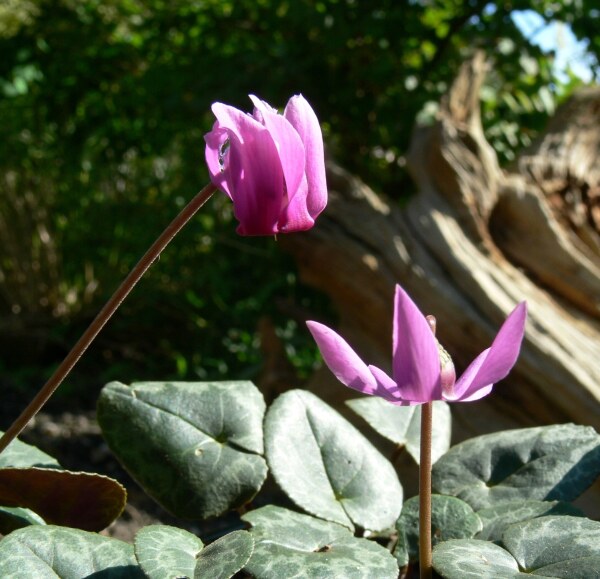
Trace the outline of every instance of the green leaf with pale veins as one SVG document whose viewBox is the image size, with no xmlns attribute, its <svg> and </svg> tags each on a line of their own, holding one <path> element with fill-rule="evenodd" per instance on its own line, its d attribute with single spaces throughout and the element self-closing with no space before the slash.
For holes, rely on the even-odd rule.
<svg viewBox="0 0 600 579">
<path fill-rule="evenodd" d="M 11 467 L 32 467 L 55 468 L 62 468 L 57 460 L 33 446 L 26 444 L 16 439 L 12 441 L 0 455 L 0 468 Z M 0 430 L 0 435 L 4 434 Z"/>
<path fill-rule="evenodd" d="M 571 504 L 557 501 L 544 501 L 529 500 L 506 503 L 493 507 L 489 507 L 476 512 L 483 524 L 482 529 L 474 538 L 492 541 L 500 541 L 504 532 L 509 525 L 543 516 L 558 515 L 585 516 L 582 512 Z"/>
<path fill-rule="evenodd" d="M 204 548 L 198 557 L 194 575 L 194 579 L 230 579 L 247 564 L 254 550 L 254 539 L 249 532 L 240 530 L 232 532 L 220 538 Z"/>
<path fill-rule="evenodd" d="M 135 537 L 135 554 L 140 566 L 149 579 L 177 579 L 183 577 L 205 579 L 229 579 L 247 563 L 252 553 L 254 542 L 252 536 L 246 531 L 235 531 L 224 536 L 205 547 L 202 541 L 193 534 L 181 529 L 165 525 L 150 525 L 140 530 Z"/>
<path fill-rule="evenodd" d="M 344 526 L 273 506 L 267 506 L 244 515 L 242 519 L 250 523 L 252 527 L 250 531 L 255 540 L 254 552 L 244 570 L 260 579 L 300 579 L 308 577 L 326 579 L 396 579 L 398 575 L 398 567 L 394 558 L 386 549 L 374 542 L 354 537 Z"/>
<path fill-rule="evenodd" d="M 432 486 L 436 492 L 456 496 L 468 503 L 476 510 L 519 500 L 553 500 L 570 501 L 577 497 L 591 485 L 600 474 L 600 437 L 593 428 L 565 424 L 542 427 L 512 430 L 476 437 L 455 446 L 435 463 L 432 473 Z"/>
<path fill-rule="evenodd" d="M 420 460 L 420 434 L 421 406 L 396 406 L 378 397 L 371 396 L 346 401 L 347 405 L 360 416 L 375 430 L 381 435 L 399 446 L 405 447 L 407 451 L 418 464 Z M 434 401 L 433 405 L 432 452 L 432 462 L 436 461 L 450 448 L 451 428 L 451 415 L 449 405 L 443 401 Z"/>
<path fill-rule="evenodd" d="M 511 525 L 506 530 L 503 536 L 503 540 L 506 550 L 490 542 L 472 539 L 442 542 L 433 549 L 433 567 L 445 579 L 511 578 L 538 577 L 570 579 L 600 579 L 600 523 L 581 517 L 564 516 L 541 517 Z"/>
<path fill-rule="evenodd" d="M 196 564 L 196 558 L 203 548 L 203 543 L 199 538 L 185 530 L 165 525 L 150 525 L 143 528 L 136 534 L 134 546 L 136 558 L 140 566 L 149 579 L 174 579 L 180 577 L 193 577 Z"/>
<path fill-rule="evenodd" d="M 313 515 L 351 527 L 355 525 L 375 531 L 393 526 L 400 512 L 402 501 L 402 490 L 393 466 L 372 445 L 364 436 L 338 413 L 313 394 L 302 390 L 291 390 L 279 396 L 269 409 L 265 421 L 265 436 L 266 454 L 270 469 L 281 488 L 300 507 Z"/>
<path fill-rule="evenodd" d="M 0 506 L 0 534 L 6 535 L 14 530 L 31 525 L 46 525 L 45 521 L 37 514 L 29 509 L 17 507 L 8 507 Z"/>
<path fill-rule="evenodd" d="M 491 542 L 471 539 L 457 539 L 439 543 L 433 550 L 433 567 L 438 574 L 445 579 L 524 579 L 531 576 L 520 572 L 517 563 L 510 553 Z"/>
<path fill-rule="evenodd" d="M 189 519 L 203 519 L 221 514 L 241 506 L 252 499 L 261 487 L 266 477 L 267 468 L 263 453 L 263 436 L 262 427 L 265 405 L 262 395 L 250 381 L 234 382 L 141 382 L 128 386 L 114 381 L 103 388 L 98 403 L 98 420 L 108 444 L 122 464 L 152 498 L 177 516 Z"/>
<path fill-rule="evenodd" d="M 529 573 L 546 577 L 558 577 L 568 579 L 600 579 L 600 522 L 580 517 L 560 516 L 547 516 L 509 526 L 503 536 L 503 543 L 523 569 Z"/>
<path fill-rule="evenodd" d="M 432 502 L 431 525 L 432 545 L 452 539 L 472 538 L 483 527 L 479 517 L 468 504 L 454 497 L 433 494 L 431 498 Z M 417 561 L 419 557 L 419 496 L 410 498 L 404 503 L 401 514 L 395 526 L 398 532 L 398 543 L 394 552 L 400 566 L 404 566 L 411 561 Z"/>
<path fill-rule="evenodd" d="M 134 555 L 132 546 L 115 539 L 84 531 L 62 527 L 33 525 L 13 532 L 0 541 L 0 577 L 15 579 L 80 579 L 86 577 L 96 577 L 104 579 L 144 579 L 144 574 L 137 564 Z"/>
</svg>

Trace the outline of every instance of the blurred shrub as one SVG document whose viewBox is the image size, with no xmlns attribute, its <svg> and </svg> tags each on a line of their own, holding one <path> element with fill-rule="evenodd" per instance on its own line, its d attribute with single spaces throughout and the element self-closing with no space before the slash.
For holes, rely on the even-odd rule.
<svg viewBox="0 0 600 579">
<path fill-rule="evenodd" d="M 579 35 L 590 39 L 589 51 L 597 55 L 599 36 L 590 22 L 595 8 L 587 1 L 458 2 L 454 0 L 362 2 L 358 0 L 174 0 L 12 0 L 0 7 L 0 179 L 7 194 L 0 197 L 0 310 L 5 337 L 37 327 L 53 348 L 28 363 L 46 367 L 71 344 L 80 330 L 164 226 L 207 180 L 203 157 L 203 135 L 211 125 L 210 103 L 219 100 L 247 110 L 249 92 L 282 106 L 292 93 L 302 92 L 313 105 L 323 124 L 330 151 L 341 163 L 379 189 L 400 198 L 412 189 L 404 170 L 404 155 L 415 118 L 427 122 L 463 60 L 476 48 L 486 48 L 495 65 L 482 95 L 484 121 L 489 138 L 506 162 L 535 135 L 570 86 L 561 86 L 552 75 L 551 60 L 525 38 L 511 19 L 511 10 L 532 8 L 548 18 L 571 22 Z M 272 239 L 248 239 L 236 237 L 227 200 L 215 197 L 161 258 L 89 355 L 91 365 L 82 369 L 78 380 L 88 380 L 90 366 L 97 370 L 94 383 L 111 378 L 111 368 L 125 362 L 133 378 L 164 377 L 237 378 L 255 375 L 260 363 L 255 330 L 260 315 L 271 314 L 289 346 L 292 362 L 306 374 L 314 360 L 314 349 L 302 329 L 301 313 L 290 323 L 291 311 L 328 311 L 323 299 L 298 284 L 293 266 Z M 15 342 L 0 338 L 13 351 Z M 2 353 L 12 360 L 14 351 Z"/>
</svg>

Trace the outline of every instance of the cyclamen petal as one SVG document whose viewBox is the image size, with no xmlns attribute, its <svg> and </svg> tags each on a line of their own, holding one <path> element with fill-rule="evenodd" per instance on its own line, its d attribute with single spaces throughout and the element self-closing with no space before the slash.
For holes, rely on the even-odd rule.
<svg viewBox="0 0 600 579">
<path fill-rule="evenodd" d="M 526 302 L 521 302 L 511 313 L 505 321 L 495 338 L 490 348 L 478 356 L 456 383 L 454 389 L 454 395 L 460 400 L 475 400 L 474 395 L 483 388 L 487 388 L 506 377 L 518 358 L 522 341 L 524 335 L 527 312 Z"/>
<path fill-rule="evenodd" d="M 365 394 L 373 394 L 378 388 L 377 382 L 366 365 L 343 338 L 325 325 L 312 321 L 307 321 L 306 323 L 318 346 L 326 364 L 339 381 L 346 386 Z"/>
<path fill-rule="evenodd" d="M 402 397 L 406 400 L 421 402 L 440 399 L 442 394 L 441 383 L 441 365 L 437 342 L 426 319 L 408 295 L 400 286 L 396 286 L 394 316 L 393 339 L 393 376 L 402 392 Z"/>
<path fill-rule="evenodd" d="M 238 233 L 245 235 L 269 235 L 307 230 L 314 225 L 314 221 L 327 204 L 327 193 L 322 136 L 317 118 L 309 104 L 300 94 L 289 100 L 285 115 L 280 115 L 265 102 L 254 96 L 250 96 L 255 106 L 254 115 L 249 115 L 223 103 L 214 103 L 212 109 L 217 119 L 212 131 L 205 135 L 206 148 L 205 155 L 212 182 L 233 200 L 234 213 L 239 222 Z"/>
</svg>

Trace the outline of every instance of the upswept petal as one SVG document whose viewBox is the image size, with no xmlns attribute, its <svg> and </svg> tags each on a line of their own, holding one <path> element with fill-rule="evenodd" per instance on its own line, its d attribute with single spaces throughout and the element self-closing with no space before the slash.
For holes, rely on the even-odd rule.
<svg viewBox="0 0 600 579">
<path fill-rule="evenodd" d="M 408 295 L 400 286 L 396 284 L 393 335 L 393 376 L 400 389 L 403 399 L 418 402 L 425 402 L 442 399 L 441 382 L 440 374 L 441 370 L 440 359 L 437 342 L 426 319 Z"/>
<path fill-rule="evenodd" d="M 318 120 L 312 108 L 302 95 L 297 95 L 290 98 L 282 115 L 288 120 L 298 133 L 304 145 L 306 156 L 305 170 L 307 181 L 307 207 L 309 213 L 314 220 L 323 210 L 327 203 L 327 189 L 324 158 L 324 150 L 322 134 Z"/>
<path fill-rule="evenodd" d="M 218 121 L 213 124 L 213 129 L 208 133 L 204 137 L 206 143 L 205 152 L 205 156 L 211 180 L 216 187 L 224 192 L 231 198 L 229 186 L 227 181 L 230 173 L 227 159 L 223 158 L 223 166 L 221 159 L 221 149 L 225 144 L 229 138 L 226 130 L 221 128 Z"/>
<path fill-rule="evenodd" d="M 469 401 L 478 399 L 489 393 L 492 385 L 506 377 L 516 362 L 518 357 L 525 330 L 527 311 L 526 303 L 522 302 L 514 309 L 505 321 L 495 338 L 490 348 L 481 353 L 471 364 L 455 384 L 454 395 L 456 400 Z"/>
<path fill-rule="evenodd" d="M 367 366 L 343 338 L 325 325 L 312 321 L 306 321 L 307 326 L 316 342 L 326 364 L 339 381 L 346 386 L 365 394 L 373 394 L 377 389 L 377 382 Z"/>
</svg>

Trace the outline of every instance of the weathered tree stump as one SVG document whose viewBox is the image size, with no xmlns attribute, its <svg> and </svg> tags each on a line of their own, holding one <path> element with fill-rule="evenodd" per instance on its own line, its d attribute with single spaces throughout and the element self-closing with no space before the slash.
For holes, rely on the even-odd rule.
<svg viewBox="0 0 600 579">
<path fill-rule="evenodd" d="M 390 369 L 391 354 L 392 298 L 395 283 L 401 283 L 425 313 L 437 316 L 439 339 L 453 356 L 458 373 L 490 343 L 503 320 L 519 301 L 528 300 L 529 314 L 527 332 L 519 362 L 508 378 L 497 386 L 491 396 L 475 403 L 453 404 L 456 439 L 506 428 L 571 421 L 600 428 L 600 169 L 600 89 L 584 91 L 558 110 L 546 133 L 507 170 L 501 170 L 496 155 L 482 133 L 478 94 L 488 66 L 480 53 L 464 65 L 443 103 L 435 125 L 416 128 L 406 161 L 419 191 L 403 209 L 384 199 L 359 180 L 334 164 L 329 165 L 330 204 L 314 229 L 302 235 L 286 237 L 281 243 L 296 258 L 303 280 L 329 294 L 339 314 L 339 331 L 368 362 Z M 356 394 L 338 384 L 325 368 L 316 374 L 309 387 L 330 402 L 337 403 Z"/>
</svg>

